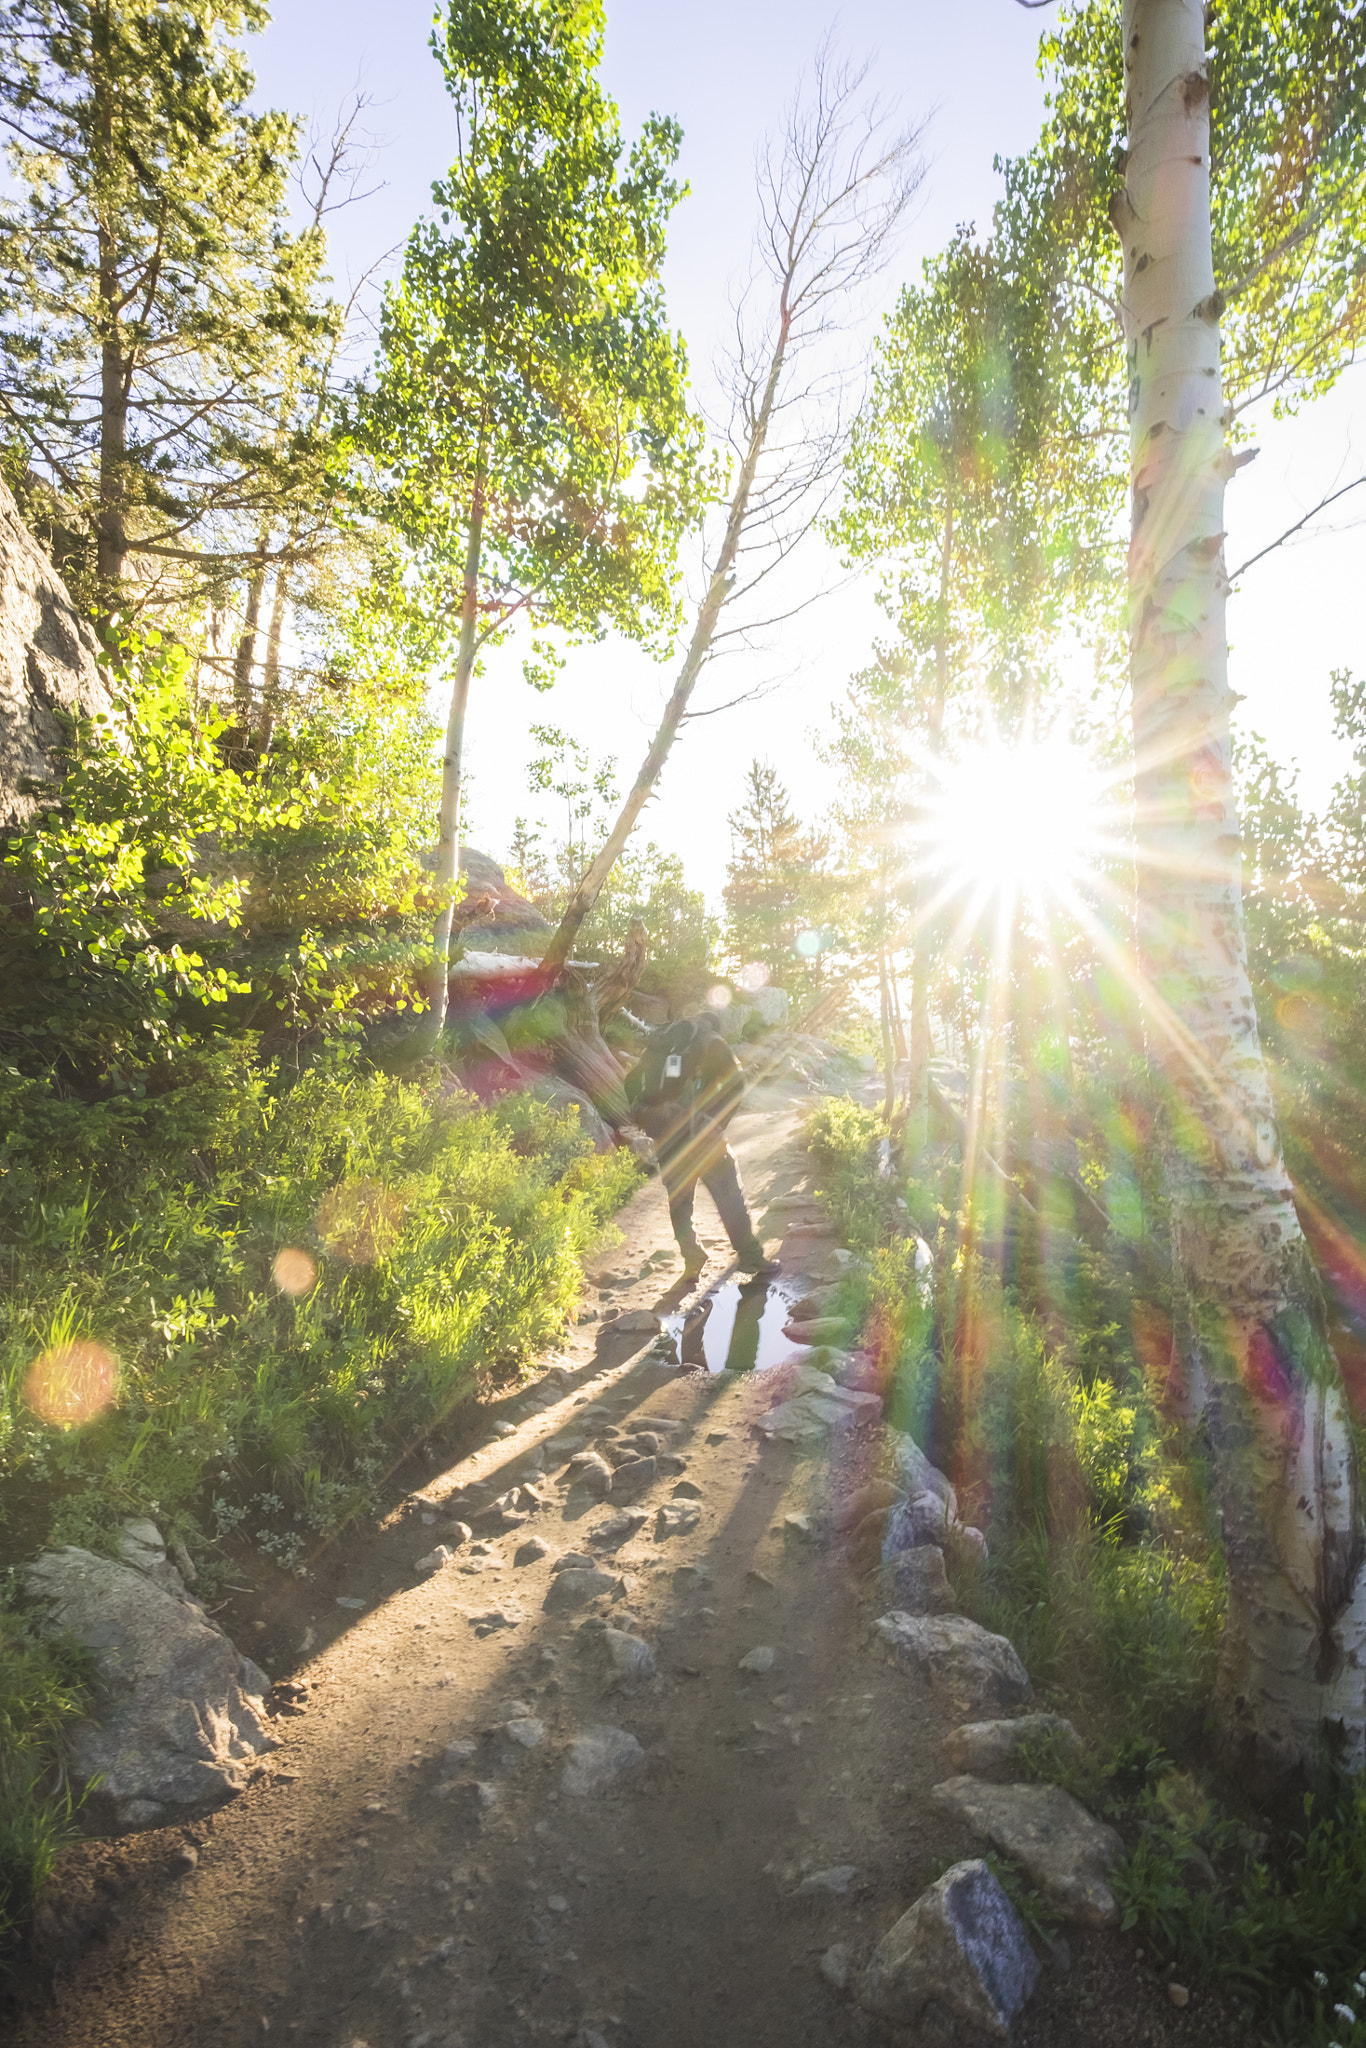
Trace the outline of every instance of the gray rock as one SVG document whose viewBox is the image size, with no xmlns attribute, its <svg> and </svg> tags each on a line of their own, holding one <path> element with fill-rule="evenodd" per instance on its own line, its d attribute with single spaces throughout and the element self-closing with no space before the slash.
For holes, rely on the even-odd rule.
<svg viewBox="0 0 1366 2048">
<path fill-rule="evenodd" d="M 569 1570 L 598 1570 L 597 1562 L 588 1552 L 570 1551 L 561 1555 L 551 1568 L 554 1575 Z"/>
<path fill-rule="evenodd" d="M 575 1569 L 563 1570 L 552 1577 L 542 1606 L 549 1611 L 568 1610 L 624 1590 L 623 1580 L 594 1568 L 589 1570 Z"/>
<path fill-rule="evenodd" d="M 415 1563 L 415 1571 L 430 1576 L 454 1561 L 454 1552 L 443 1543 Z"/>
<path fill-rule="evenodd" d="M 511 1718 L 503 1724 L 503 1732 L 521 1748 L 529 1750 L 538 1746 L 544 1738 L 545 1732 L 544 1722 L 536 1717 L 528 1715 Z"/>
<path fill-rule="evenodd" d="M 651 1431 L 639 1430 L 634 1432 L 629 1441 L 636 1454 L 642 1457 L 652 1457 L 658 1454 L 660 1446 L 660 1438 Z"/>
<path fill-rule="evenodd" d="M 803 1363 L 793 1377 L 791 1397 L 781 1401 L 754 1422 L 754 1428 L 766 1437 L 797 1443 L 821 1440 L 863 1417 L 881 1413 L 881 1396 L 844 1388 L 813 1364 Z"/>
<path fill-rule="evenodd" d="M 1072 1722 L 1051 1712 L 1037 1712 L 1010 1719 L 998 1719 L 967 1723 L 954 1730 L 944 1741 L 945 1756 L 956 1772 L 985 1776 L 1015 1767 L 1023 1745 L 1050 1740 L 1066 1755 L 1075 1755 L 1082 1745 Z"/>
<path fill-rule="evenodd" d="M 672 1490 L 672 1497 L 675 1499 L 696 1501 L 702 1499 L 702 1488 L 695 1483 L 686 1479 L 681 1479 Z"/>
<path fill-rule="evenodd" d="M 657 1511 L 654 1532 L 657 1540 L 664 1540 L 672 1536 L 690 1533 L 700 1523 L 701 1509 L 694 1501 L 662 1503 Z"/>
<path fill-rule="evenodd" d="M 624 1630 L 609 1627 L 601 1633 L 610 1672 L 609 1690 L 632 1691 L 655 1675 L 656 1662 L 650 1646 L 640 1638 Z"/>
<path fill-rule="evenodd" d="M 611 1491 L 613 1500 L 633 1500 L 648 1490 L 655 1481 L 657 1474 L 656 1460 L 652 1456 L 632 1459 L 618 1466 L 612 1478 Z"/>
<path fill-rule="evenodd" d="M 660 1453 L 657 1459 L 657 1466 L 660 1474 L 676 1475 L 685 1472 L 687 1467 L 687 1460 L 685 1456 L 674 1453 Z"/>
<path fill-rule="evenodd" d="M 612 1326 L 614 1333 L 657 1336 L 662 1327 L 661 1319 L 651 1311 L 641 1309 L 628 1311 L 615 1319 Z"/>
<path fill-rule="evenodd" d="M 519 1545 L 514 1554 L 513 1559 L 514 1566 L 523 1567 L 544 1559 L 552 1554 L 551 1546 L 546 1540 L 538 1536 L 533 1536 Z"/>
<path fill-rule="evenodd" d="M 589 1533 L 589 1541 L 599 1548 L 616 1548 L 629 1539 L 648 1520 L 644 1510 L 625 1510 L 594 1526 Z"/>
<path fill-rule="evenodd" d="M 901 2026 L 918 2026 L 931 2003 L 946 2009 L 958 2021 L 994 2039 L 1005 2040 L 1036 1984 L 1040 1969 L 1017 1913 L 987 1865 L 976 1859 L 954 1865 L 924 1893 L 880 1941 L 856 1988 L 859 2003 L 878 2016 Z"/>
<path fill-rule="evenodd" d="M 928 1492 L 934 1494 L 944 1502 L 950 1518 L 957 1518 L 957 1500 L 954 1488 L 944 1473 L 934 1466 L 912 1437 L 906 1434 L 896 1434 L 893 1439 L 893 1463 L 903 1482 L 904 1490 L 911 1495 Z"/>
<path fill-rule="evenodd" d="M 1038 1889 L 1064 1917 L 1091 1926 L 1112 1926 L 1118 1918 L 1116 1903 L 1106 1880 L 1124 1851 L 1116 1831 L 1095 1820 L 1077 1800 L 1055 1785 L 990 1784 L 972 1776 L 957 1776 L 935 1787 L 932 1796 L 938 1806 L 966 1822 L 978 1834 L 988 1839 L 1001 1853 L 1021 1863 Z"/>
<path fill-rule="evenodd" d="M 857 1867 L 850 1865 L 838 1865 L 816 1871 L 804 1878 L 798 1886 L 798 1895 L 827 1894 L 843 1898 L 847 1896 L 857 1875 Z"/>
<path fill-rule="evenodd" d="M 40 1557 L 22 1573 L 27 1594 L 43 1606 L 43 1632 L 73 1634 L 93 1656 L 101 1693 L 97 1719 L 79 1724 L 70 1737 L 72 1765 L 81 1778 L 101 1777 L 100 1795 L 114 1803 L 123 1825 L 146 1823 L 133 1809 L 142 1801 L 164 1808 L 222 1798 L 243 1788 L 258 1757 L 277 1746 L 264 1721 L 268 1676 L 240 1652 L 183 1590 L 177 1593 L 127 1565 L 70 1548 Z"/>
<path fill-rule="evenodd" d="M 907 1551 L 878 1566 L 875 1579 L 877 1598 L 892 1607 L 913 1615 L 946 1613 L 953 1608 L 954 1596 L 945 1572 L 943 1551 L 936 1546 L 924 1545 Z"/>
<path fill-rule="evenodd" d="M 959 1615 L 914 1615 L 894 1609 L 874 1623 L 874 1636 L 892 1661 L 905 1665 L 950 1700 L 958 1711 L 979 1714 L 985 1709 L 1005 1709 L 1029 1702 L 1033 1687 L 1010 1641 Z"/>
<path fill-rule="evenodd" d="M 27 785 L 55 782 L 72 715 L 80 711 L 118 721 L 116 708 L 97 664 L 97 646 L 89 624 L 78 613 L 59 575 L 26 527 L 10 489 L 0 481 L 0 824 L 23 823 L 42 802 Z"/>
<path fill-rule="evenodd" d="M 172 1874 L 182 1876 L 191 1874 L 199 1865 L 199 1850 L 192 1844 L 184 1844 L 172 1857 L 168 1866 Z"/>
<path fill-rule="evenodd" d="M 882 1549 L 883 1561 L 922 1545 L 944 1546 L 952 1525 L 948 1507 L 940 1496 L 930 1491 L 921 1491 L 895 1507 L 889 1513 Z"/>
<path fill-rule="evenodd" d="M 771 986 L 766 986 L 749 992 L 748 997 L 749 1004 L 758 1014 L 766 1029 L 784 1029 L 789 1021 L 790 1004 L 789 993 L 784 989 Z"/>
<path fill-rule="evenodd" d="M 890 1509 L 907 1498 L 905 1489 L 889 1481 L 873 1480 L 863 1485 L 841 1502 L 832 1517 L 833 1527 L 843 1532 L 853 1530 L 871 1514 Z"/>
<path fill-rule="evenodd" d="M 849 1944 L 837 1943 L 827 1949 L 821 1957 L 819 1966 L 822 1974 L 835 1990 L 843 1992 L 848 1988 L 853 1968 L 853 1952 Z"/>
<path fill-rule="evenodd" d="M 570 1461 L 569 1472 L 571 1485 L 580 1485 L 597 1497 L 603 1497 L 613 1490 L 613 1472 L 606 1460 L 598 1453 L 587 1451 L 576 1454 Z"/>
<path fill-rule="evenodd" d="M 634 1735 L 611 1725 L 601 1724 L 585 1729 L 569 1743 L 561 1782 L 563 1791 L 572 1796 L 586 1796 L 618 1781 L 645 1763 L 645 1752 Z"/>
<path fill-rule="evenodd" d="M 775 1650 L 769 1646 L 757 1646 L 746 1654 L 739 1660 L 738 1669 L 746 1673 L 763 1674 L 771 1671 L 775 1662 Z"/>
</svg>

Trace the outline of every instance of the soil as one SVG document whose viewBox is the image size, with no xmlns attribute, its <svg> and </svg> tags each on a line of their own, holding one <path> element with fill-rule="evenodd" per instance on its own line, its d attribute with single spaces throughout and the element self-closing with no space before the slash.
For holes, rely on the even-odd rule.
<svg viewBox="0 0 1366 2048">
<path fill-rule="evenodd" d="M 830 1528 L 830 1510 L 877 1466 L 880 1426 L 869 1422 L 817 1456 L 762 1442 L 750 1424 L 774 1399 L 775 1374 L 701 1364 L 662 1365 L 649 1337 L 586 1323 L 546 1376 L 485 1424 L 496 1433 L 413 1491 L 379 1531 L 333 1549 L 308 1581 L 222 1619 L 277 1678 L 279 1746 L 242 1797 L 183 1825 L 73 1846 L 48 1892 L 7 2036 L 14 2048 L 232 2048 L 275 2038 L 333 2048 L 519 2048 L 578 2039 L 581 2048 L 824 2048 L 897 2039 L 826 1979 L 820 1959 L 842 1943 L 857 1963 L 945 1865 L 981 1849 L 929 1804 L 951 1719 L 935 1698 L 871 1649 L 872 1590 Z M 1165 1959 L 1120 1934 L 1075 1931 L 1049 1964 L 1017 2034 L 1025 2048 L 1201 2048 L 1250 2040 L 1249 2016 L 1197 1984 L 1183 2010 L 1172 2005 Z M 440 1540 L 449 1497 L 482 1480 L 501 1492 L 553 1437 L 595 1436 L 663 1421 L 659 1450 L 676 1462 L 634 1504 L 646 1519 L 611 1551 L 591 1538 L 618 1508 L 558 1483 L 565 1456 L 547 1458 L 541 1511 L 426 1577 L 414 1567 Z M 794 1299 L 812 1262 L 826 1250 L 793 1108 L 740 1115 L 731 1134 L 770 1240 L 784 1228 L 782 1292 Z M 576 1797 L 563 1784 L 568 1744 L 600 1723 L 634 1735 L 644 1758 L 607 1789 Z M 671 1244 L 663 1195 L 653 1182 L 631 1203 L 603 1273 L 630 1276 Z M 556 1555 L 591 1550 L 620 1587 L 588 1609 L 545 1609 Z M 659 1667 L 634 1693 L 611 1692 L 602 1622 L 640 1634 Z M 689 1296 L 637 1277 L 609 1289 L 611 1308 L 676 1311 Z M 655 1510 L 680 1488 L 702 1511 L 691 1532 L 657 1537 Z M 769 1671 L 738 1668 L 758 1646 L 774 1651 Z M 534 1536 L 550 1554 L 519 1565 L 515 1555 Z"/>
</svg>

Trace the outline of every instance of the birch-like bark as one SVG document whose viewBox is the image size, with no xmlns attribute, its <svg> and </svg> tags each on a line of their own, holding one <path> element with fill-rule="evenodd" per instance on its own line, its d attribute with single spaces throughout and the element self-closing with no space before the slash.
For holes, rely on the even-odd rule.
<svg viewBox="0 0 1366 2048">
<path fill-rule="evenodd" d="M 1149 1051 L 1163 1104 L 1164 1158 L 1175 1251 L 1174 1383 L 1204 1413 L 1212 1442 L 1228 1567 L 1229 1601 L 1218 1691 L 1222 1734 L 1235 1755 L 1268 1776 L 1317 1771 L 1328 1750 L 1354 1769 L 1366 1762 L 1366 1558 L 1357 1467 L 1340 1376 L 1326 1338 L 1321 1300 L 1281 1152 L 1247 970 L 1241 895 L 1239 831 L 1231 768 L 1223 542 L 1225 484 L 1237 466 L 1226 445 L 1210 223 L 1208 70 L 1201 0 L 1124 0 L 1128 156 L 1110 214 L 1124 246 L 1132 485 L 1129 626 L 1139 854 L 1139 939 Z"/>
<path fill-rule="evenodd" d="M 915 933 L 912 966 L 910 1064 L 907 1093 L 908 1113 L 903 1147 L 904 1163 L 913 1172 L 928 1141 L 932 1045 L 929 1002 L 932 936 L 930 919 L 922 908 L 927 889 L 925 877 L 917 873 Z M 933 774 L 943 747 L 943 728 L 949 684 L 948 609 L 953 558 L 954 526 L 952 502 L 945 509 L 941 554 L 938 631 L 935 645 L 936 681 L 927 724 L 927 761 L 925 773 Z"/>
<path fill-rule="evenodd" d="M 478 590 L 487 483 L 481 463 L 473 484 L 463 579 L 460 641 L 450 700 L 443 762 L 438 834 L 433 882 L 439 905 L 434 931 L 431 959 L 423 979 L 426 1004 L 411 1033 L 391 1052 L 385 1064 L 404 1068 L 434 1051 L 445 1025 L 458 867 L 464 736 L 470 683 L 478 648 Z"/>
</svg>

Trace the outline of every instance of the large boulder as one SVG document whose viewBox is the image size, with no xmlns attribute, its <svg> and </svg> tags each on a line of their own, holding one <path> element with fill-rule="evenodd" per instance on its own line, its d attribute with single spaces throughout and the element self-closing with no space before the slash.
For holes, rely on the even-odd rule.
<svg viewBox="0 0 1366 2048">
<path fill-rule="evenodd" d="M 77 611 L 59 575 L 24 524 L 10 489 L 0 480 L 0 825 L 24 823 L 42 801 L 29 785 L 53 784 L 59 775 L 58 755 L 72 718 L 78 713 L 114 715 L 115 706 L 97 665 L 97 644 L 90 626 Z"/>
<path fill-rule="evenodd" d="M 99 1794 L 122 1826 L 151 1825 L 166 1820 L 174 1809 L 217 1801 L 243 1789 L 259 1756 L 275 1746 L 265 1721 L 266 1674 L 240 1652 L 179 1585 L 174 1569 L 148 1545 L 150 1570 L 69 1547 L 40 1557 L 23 1572 L 24 1590 L 40 1606 L 45 1633 L 71 1633 L 92 1655 L 99 1685 L 94 1717 L 78 1727 L 71 1740 L 72 1763 L 80 1778 L 100 1778 Z"/>
<path fill-rule="evenodd" d="M 917 1615 L 894 1609 L 874 1623 L 875 1638 L 891 1661 L 905 1666 L 929 1684 L 959 1711 L 980 1716 L 985 1709 L 1005 1710 L 1025 1704 L 1033 1697 L 1029 1679 L 1010 1641 L 957 1614 Z"/>
<path fill-rule="evenodd" d="M 1035 1886 L 1062 1916 L 1082 1924 L 1105 1927 L 1117 1923 L 1118 1908 L 1108 1880 L 1124 1850 L 1116 1831 L 1096 1820 L 1076 1799 L 1054 1784 L 991 1784 L 964 1774 L 934 1787 L 933 1801 L 991 1842 L 1000 1853 L 1021 1864 Z"/>
<path fill-rule="evenodd" d="M 1005 2039 L 1038 1980 L 1039 1968 L 1020 1918 L 986 1862 L 975 1860 L 954 1864 L 883 1936 L 857 1986 L 857 1998 L 866 2009 L 896 2025 L 918 2028 L 942 2014 L 967 2029 L 990 2039 Z"/>
</svg>

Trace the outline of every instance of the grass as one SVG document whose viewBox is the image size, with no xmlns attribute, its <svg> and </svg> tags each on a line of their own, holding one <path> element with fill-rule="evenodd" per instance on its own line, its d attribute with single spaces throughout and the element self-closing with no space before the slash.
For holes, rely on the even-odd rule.
<svg viewBox="0 0 1366 2048">
<path fill-rule="evenodd" d="M 79 1800 L 64 1771 L 65 1732 L 85 1710 L 90 1696 L 89 1671 L 81 1651 L 67 1641 L 39 1641 L 11 1607 L 0 1605 L 0 1968 L 4 1964 L 63 1845 L 72 1837 Z"/>
<path fill-rule="evenodd" d="M 988 1535 L 985 1563 L 957 1554 L 951 1564 L 959 1609 L 1013 1642 L 1045 1699 L 1076 1719 L 1086 1739 L 1079 1759 L 1048 1743 L 1024 1760 L 1029 1774 L 1061 1784 L 1122 1830 L 1128 1850 L 1115 1882 L 1124 1930 L 1140 1931 L 1191 1975 L 1235 1984 L 1258 2002 L 1262 2040 L 1287 2048 L 1366 2048 L 1366 1784 L 1352 1779 L 1328 1788 L 1291 1815 L 1259 1816 L 1219 1771 L 1209 1719 L 1225 1606 L 1223 1560 L 1200 1436 L 1163 1418 L 1132 1344 L 1136 1310 L 1124 1268 L 1101 1248 L 1071 1245 L 1065 1269 L 1017 1259 L 1014 1286 L 1001 1285 L 1001 1259 L 978 1251 L 990 1220 L 960 1210 L 954 1187 L 903 1185 L 878 1171 L 878 1115 L 846 1101 L 818 1106 L 808 1124 L 823 1197 L 843 1240 L 862 1252 L 866 1269 L 843 1282 L 835 1304 L 880 1363 L 892 1416 L 955 1481 L 963 1513 Z M 935 1240 L 933 1281 L 917 1278 L 910 1216 Z M 1038 1933 L 1047 1937 L 1046 1916 L 1017 1873 L 1002 1873 Z"/>
</svg>

